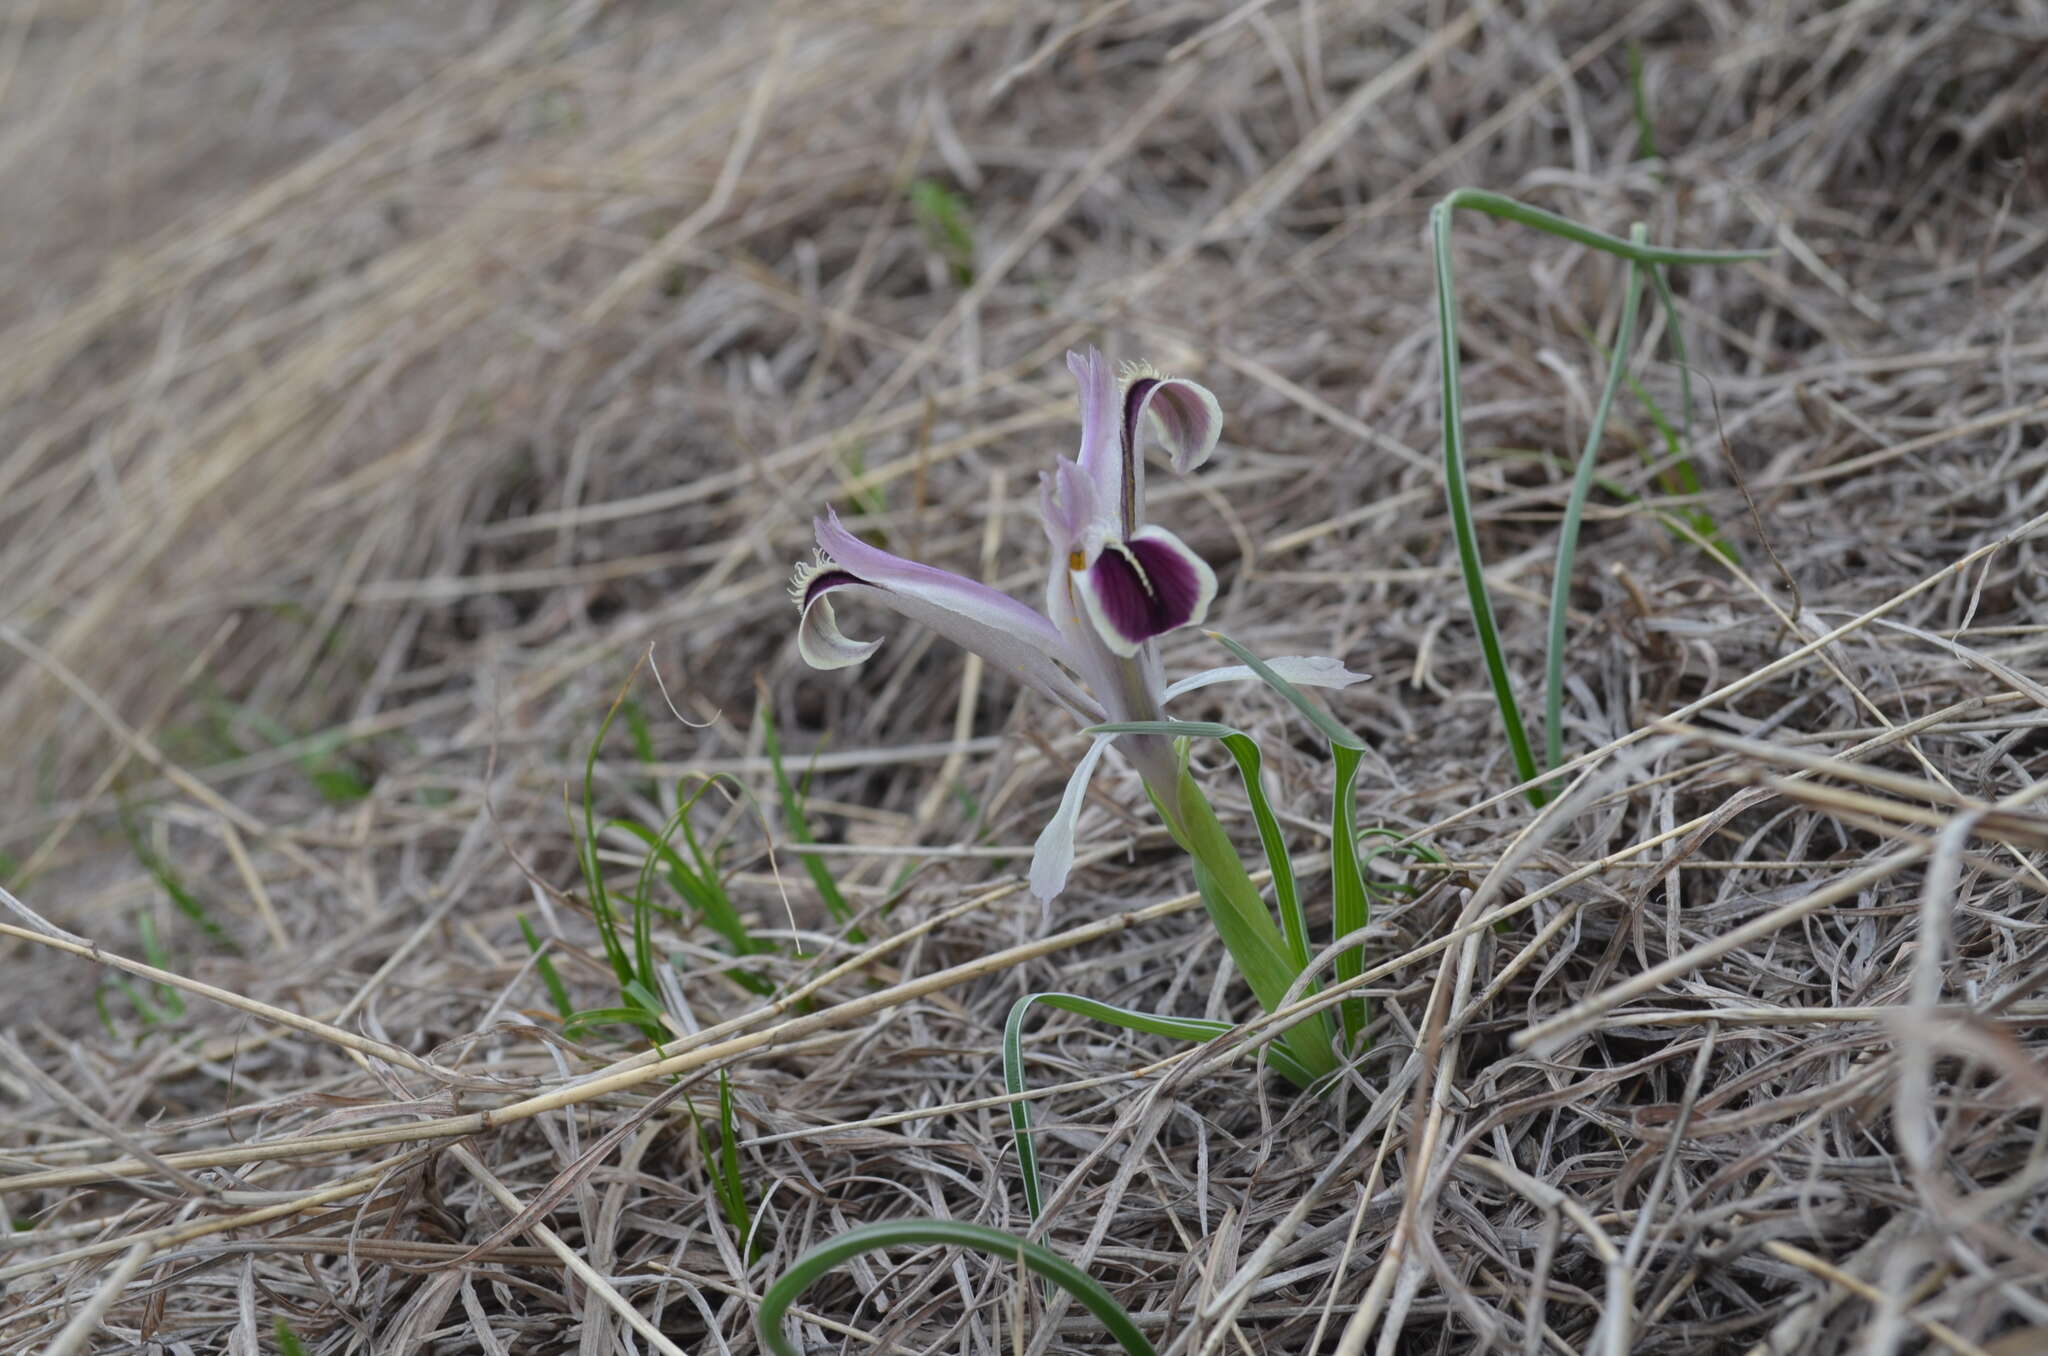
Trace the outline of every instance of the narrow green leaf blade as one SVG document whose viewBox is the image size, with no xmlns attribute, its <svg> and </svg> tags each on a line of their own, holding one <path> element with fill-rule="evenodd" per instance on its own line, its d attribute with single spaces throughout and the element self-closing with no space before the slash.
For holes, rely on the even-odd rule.
<svg viewBox="0 0 2048 1356">
<path fill-rule="evenodd" d="M 1369 900 L 1358 855 L 1354 788 L 1362 756 L 1354 749 L 1332 748 L 1335 769 L 1331 823 L 1333 906 L 1333 932 L 1340 938 L 1364 928 L 1369 920 Z M 1364 999 L 1344 999 L 1339 1005 L 1340 1019 L 1347 1046 L 1355 1048 L 1367 1021 Z M 1363 948 L 1352 946 L 1340 952 L 1333 960 L 1333 971 L 1338 982 L 1354 978 L 1363 971 Z"/>
<path fill-rule="evenodd" d="M 1563 761 L 1562 716 L 1564 655 L 1572 570 L 1585 507 L 1613 402 L 1625 376 L 1632 351 L 1641 292 L 1641 264 L 1631 261 L 1627 271 L 1621 319 L 1609 368 L 1573 479 L 1559 528 L 1548 623 L 1544 692 L 1545 770 L 1557 768 Z M 1643 244 L 1646 228 L 1640 222 L 1631 227 L 1631 243 Z"/>
<path fill-rule="evenodd" d="M 807 1250 L 763 1295 L 757 1314 L 757 1329 L 763 1345 L 775 1356 L 800 1356 L 798 1347 L 789 1341 L 782 1328 L 789 1307 L 818 1278 L 852 1257 L 896 1245 L 952 1245 L 1015 1261 L 1066 1290 L 1099 1320 L 1128 1356 L 1155 1356 L 1154 1348 L 1124 1308 L 1091 1275 L 1043 1246 L 984 1225 L 937 1219 L 914 1219 L 874 1223 L 854 1229 Z"/>
<path fill-rule="evenodd" d="M 1263 681 L 1296 708 L 1325 738 L 1333 747 L 1343 747 L 1363 751 L 1368 747 L 1364 741 L 1345 727 L 1295 685 L 1282 677 L 1254 653 L 1230 637 L 1218 631 L 1207 631 L 1207 635 L 1229 649 Z"/>
<path fill-rule="evenodd" d="M 538 935 L 523 912 L 516 916 L 524 939 L 535 959 L 535 970 L 542 982 L 557 1013 L 565 1022 L 573 1015 L 574 1009 L 565 985 Z"/>
<path fill-rule="evenodd" d="M 1048 1007 L 1099 1020 L 1127 1030 L 1195 1043 L 1208 1042 L 1234 1029 L 1227 1023 L 1205 1019 L 1172 1017 L 1138 1011 L 1072 994 L 1040 992 L 1024 995 L 1012 1005 L 1005 1024 L 1002 1045 L 1005 1087 L 1014 1099 L 1008 1104 L 1028 1208 L 1034 1221 L 1041 1215 L 1043 1196 L 1032 1131 L 1029 1102 L 1022 1098 L 1027 1089 L 1022 1048 L 1023 1021 L 1034 1006 Z M 1274 1068 L 1299 1087 L 1308 1088 L 1316 1079 L 1283 1045 L 1268 1045 L 1267 1056 Z"/>
</svg>

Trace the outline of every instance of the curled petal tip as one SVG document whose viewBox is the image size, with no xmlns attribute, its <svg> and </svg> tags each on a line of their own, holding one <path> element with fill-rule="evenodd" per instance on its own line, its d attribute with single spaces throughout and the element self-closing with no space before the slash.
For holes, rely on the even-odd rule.
<svg viewBox="0 0 2048 1356">
<path fill-rule="evenodd" d="M 1211 457 L 1220 437 L 1222 418 L 1219 402 L 1205 387 L 1189 380 L 1161 377 L 1144 368 L 1129 379 L 1125 395 L 1125 437 L 1135 449 L 1139 423 L 1149 414 L 1151 426 L 1177 471 L 1184 473 L 1196 469 Z"/>
<path fill-rule="evenodd" d="M 873 654 L 881 645 L 882 641 L 856 641 L 840 632 L 832 606 L 822 587 L 812 594 L 804 606 L 798 630 L 797 643 L 799 654 L 810 667 L 822 670 L 832 670 L 858 665 Z"/>
</svg>

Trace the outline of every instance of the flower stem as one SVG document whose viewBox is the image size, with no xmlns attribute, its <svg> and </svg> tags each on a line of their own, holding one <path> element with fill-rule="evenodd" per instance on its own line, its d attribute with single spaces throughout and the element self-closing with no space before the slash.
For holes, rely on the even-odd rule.
<svg viewBox="0 0 2048 1356">
<path fill-rule="evenodd" d="M 1157 795 L 1153 797 L 1175 838 L 1190 855 L 1205 908 L 1232 957 L 1264 1009 L 1269 1013 L 1279 1009 L 1299 974 L 1281 930 L 1204 794 L 1188 770 L 1182 753 L 1172 813 Z M 1290 1028 L 1282 1038 L 1290 1054 L 1319 1077 L 1338 1067 L 1327 1015 L 1318 1014 Z"/>
</svg>

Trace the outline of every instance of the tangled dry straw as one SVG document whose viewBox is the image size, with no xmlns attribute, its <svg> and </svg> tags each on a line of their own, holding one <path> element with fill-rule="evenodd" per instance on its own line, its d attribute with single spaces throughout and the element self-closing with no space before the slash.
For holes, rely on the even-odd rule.
<svg viewBox="0 0 2048 1356">
<path fill-rule="evenodd" d="M 1259 651 L 1339 653 L 1379 680 L 1333 701 L 1376 745 L 1360 820 L 1424 837 L 1451 861 L 1375 920 L 1377 1043 L 1335 1099 L 1292 1101 L 1230 1048 L 1183 1051 L 1049 1013 L 1031 1038 L 1055 1249 L 1091 1268 L 1173 1352 L 2035 1352 L 2048 1325 L 2048 879 L 2048 642 L 2045 12 L 2037 0 L 1732 3 L 1000 3 L 90 5 L 40 0 L 0 18 L 5 364 L 0 366 L 0 738 L 8 752 L 5 954 L 3 1346 L 17 1352 L 273 1350 L 280 1319 L 310 1352 L 753 1351 L 752 1300 L 805 1245 L 866 1221 L 920 1213 L 1025 1228 L 994 1046 L 1009 1002 L 1042 987 L 1188 1016 L 1250 1013 L 1133 781 L 1102 779 L 1073 888 L 1042 912 L 1017 877 L 1080 741 L 953 651 L 901 634 L 857 678 L 802 669 L 781 584 L 821 502 L 915 553 L 1023 590 L 1039 565 L 1029 478 L 1073 437 L 1061 350 L 1085 341 L 1200 378 L 1224 399 L 1229 441 L 1214 470 L 1155 495 L 1157 514 L 1220 565 L 1220 622 Z M 1539 815 L 1513 793 L 1446 534 L 1423 213 L 1460 184 L 1505 191 L 1602 228 L 1695 247 L 1776 247 L 1773 260 L 1677 279 L 1700 392 L 1698 495 L 1671 492 L 1647 406 L 1623 399 L 1581 556 L 1567 717 L 1579 789 Z M 601 809 L 658 822 L 688 775 L 721 770 L 772 805 L 755 683 L 811 777 L 811 823 L 871 942 L 846 943 L 773 826 L 741 800 L 717 816 L 736 895 L 782 952 L 757 958 L 775 1005 L 717 977 L 714 938 L 665 925 L 678 1035 L 658 1065 L 614 1029 L 564 1033 L 520 932 L 526 916 L 580 1004 L 609 1002 L 564 802 L 612 696 L 630 680 L 652 747 L 615 735 L 600 758 Z M 1515 672 L 1537 674 L 1550 544 L 1620 302 L 1617 264 L 1481 219 L 1458 228 L 1466 391 L 1484 539 Z M 929 1252 L 856 1263 L 804 1296 L 805 1340 L 833 1350 L 1101 1351 L 1101 1331 L 986 1260 Z M 1203 711 L 1256 732 L 1300 849 L 1314 851 L 1326 771 L 1269 696 L 1217 688 Z M 759 1255 L 725 1223 L 691 1112 L 716 1108 L 715 1070 L 731 1076 Z M 962 203 L 973 254 L 911 200 L 922 180 Z M 1670 529 L 1697 508 L 1735 550 L 1727 561 Z M 1642 363 L 1646 393 L 1675 411 L 1677 371 Z M 606 861 L 630 884 L 634 844 L 607 838 Z"/>
</svg>

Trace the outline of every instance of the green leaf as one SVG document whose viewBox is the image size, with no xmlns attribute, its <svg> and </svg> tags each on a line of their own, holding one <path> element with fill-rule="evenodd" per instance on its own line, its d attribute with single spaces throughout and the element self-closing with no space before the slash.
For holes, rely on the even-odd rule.
<svg viewBox="0 0 2048 1356">
<path fill-rule="evenodd" d="M 598 828 L 595 816 L 595 768 L 605 737 L 624 704 L 626 694 L 623 688 L 608 710 L 586 754 L 582 791 L 583 830 L 578 843 L 578 864 L 585 883 L 586 893 L 606 956 L 618 982 L 622 984 L 635 977 L 633 963 L 618 935 L 619 925 L 604 879 L 602 867 L 597 854 Z"/>
<path fill-rule="evenodd" d="M 1262 1006 L 1269 1012 L 1279 1008 L 1299 971 L 1291 962 L 1285 939 L 1252 882 L 1227 834 L 1193 779 L 1184 769 L 1180 775 L 1177 797 L 1177 816 L 1209 916 Z"/>
<path fill-rule="evenodd" d="M 816 840 L 808 826 L 801 799 L 785 770 L 772 713 L 765 698 L 759 703 L 757 716 L 763 730 L 763 745 L 770 762 L 786 824 L 793 839 L 801 845 L 815 845 Z M 843 925 L 851 921 L 853 911 L 843 896 L 821 854 L 800 852 L 799 856 L 831 916 Z M 847 941 L 857 944 L 865 943 L 866 939 L 861 929 L 848 927 Z"/>
<path fill-rule="evenodd" d="M 557 1012 L 566 1022 L 573 1013 L 574 1009 L 565 985 L 539 937 L 524 913 L 519 913 L 517 920 L 525 940 L 535 958 L 535 969 Z"/>
<path fill-rule="evenodd" d="M 975 247 L 968 203 L 965 198 L 933 179 L 919 178 L 910 184 L 908 192 L 913 214 L 924 232 L 929 247 L 949 264 L 955 283 L 963 287 L 971 285 L 974 278 Z"/>
<path fill-rule="evenodd" d="M 1628 75 L 1631 90 L 1633 114 L 1637 128 L 1637 156 L 1644 159 L 1661 159 L 1644 82 L 1644 67 L 1641 44 L 1632 37 L 1627 46 Z"/>
<path fill-rule="evenodd" d="M 621 714 L 626 723 L 635 755 L 644 765 L 657 762 L 651 726 L 644 712 L 637 702 L 629 700 L 623 706 Z"/>
<path fill-rule="evenodd" d="M 813 1281 L 850 1258 L 892 1246 L 913 1245 L 956 1246 L 1015 1261 L 1066 1290 L 1096 1317 L 1128 1356 L 1155 1356 L 1154 1349 L 1124 1308 L 1086 1272 L 1041 1245 L 983 1225 L 939 1219 L 886 1221 L 860 1227 L 808 1249 L 764 1294 L 757 1312 L 757 1329 L 763 1345 L 775 1356 L 800 1356 L 798 1347 L 789 1342 L 782 1329 L 788 1309 Z"/>
<path fill-rule="evenodd" d="M 1298 973 L 1307 966 L 1310 956 L 1305 917 L 1286 840 L 1261 783 L 1262 754 L 1255 740 L 1246 733 L 1229 726 L 1207 722 L 1165 721 L 1109 723 L 1091 727 L 1084 732 L 1091 735 L 1124 733 L 1155 734 L 1178 738 L 1214 738 L 1221 742 L 1236 763 L 1251 806 L 1273 882 L 1275 898 L 1290 955 Z"/>
<path fill-rule="evenodd" d="M 178 912 L 199 929 L 211 943 L 230 953 L 239 953 L 241 949 L 227 932 L 211 915 L 206 905 L 193 894 L 171 864 L 155 852 L 143 830 L 124 807 L 120 817 L 122 830 L 137 861 L 163 892 Z"/>
<path fill-rule="evenodd" d="M 1227 635 L 1216 631 L 1207 631 L 1207 635 L 1229 649 L 1263 681 L 1298 710 L 1324 737 L 1332 746 L 1364 751 L 1369 747 L 1364 740 L 1350 731 L 1298 687 L 1282 677 L 1254 653 Z"/>
<path fill-rule="evenodd" d="M 1362 757 L 1360 750 L 1332 745 L 1335 772 L 1332 802 L 1331 859 L 1333 894 L 1333 932 L 1336 937 L 1351 935 L 1369 923 L 1369 898 L 1358 856 L 1354 788 Z M 1368 1020 L 1363 998 L 1345 998 L 1338 1006 L 1347 1047 L 1355 1049 Z M 1357 977 L 1363 970 L 1363 947 L 1353 946 L 1340 951 L 1333 961 L 1334 978 L 1340 982 Z"/>
<path fill-rule="evenodd" d="M 1356 843 L 1355 782 L 1367 744 L 1242 644 L 1218 632 L 1209 632 L 1312 723 L 1329 744 L 1335 768 L 1331 818 L 1333 901 L 1333 926 L 1336 936 L 1346 936 L 1366 926 L 1369 919 L 1369 899 L 1357 858 Z M 1355 1043 L 1364 1028 L 1366 1017 L 1363 999 L 1345 999 L 1338 1007 L 1347 1044 Z M 1363 971 L 1362 949 L 1352 946 L 1335 957 L 1333 968 L 1337 980 L 1351 979 Z M 1297 964 L 1296 974 L 1307 966 L 1305 953 Z"/>
<path fill-rule="evenodd" d="M 1042 1214 L 1042 1194 L 1028 1101 L 1021 1099 L 1026 1090 L 1022 1044 L 1023 1022 L 1032 1006 L 1041 1005 L 1100 1020 L 1124 1029 L 1194 1043 L 1206 1043 L 1234 1030 L 1230 1023 L 1205 1019 L 1171 1017 L 1137 1011 L 1072 994 L 1043 992 L 1024 995 L 1013 1004 L 1005 1024 L 1002 1046 L 1005 1086 L 1014 1099 L 1008 1105 L 1028 1207 L 1034 1221 Z M 1315 1076 L 1278 1043 L 1265 1047 L 1273 1067 L 1298 1086 L 1306 1089 L 1316 1081 Z"/>
<path fill-rule="evenodd" d="M 716 1160 L 718 1191 L 721 1207 L 746 1251 L 750 1262 L 757 1260 L 762 1250 L 762 1240 L 754 1235 L 751 1211 L 746 1199 L 744 1181 L 740 1167 L 736 1118 L 729 1074 L 722 1068 L 719 1073 L 720 1141 Z"/>
<path fill-rule="evenodd" d="M 1562 739 L 1563 666 L 1572 572 L 1585 505 L 1614 398 L 1626 373 L 1633 342 L 1641 292 L 1641 264 L 1631 261 L 1627 270 L 1621 319 L 1608 371 L 1576 469 L 1559 529 L 1551 595 L 1545 670 L 1545 769 L 1555 769 L 1563 762 Z M 1642 245 L 1647 229 L 1638 222 L 1631 227 L 1631 244 Z"/>
<path fill-rule="evenodd" d="M 1466 188 L 1453 191 L 1433 207 L 1430 215 L 1438 322 L 1446 494 L 1467 598 L 1488 675 L 1520 781 L 1530 783 L 1526 795 L 1539 808 L 1549 797 L 1545 786 L 1536 782 L 1538 771 L 1501 648 L 1473 520 L 1463 438 L 1455 296 L 1450 235 L 1452 215 L 1460 208 L 1472 209 L 1535 228 L 1645 266 L 1715 264 L 1769 257 L 1772 251 L 1691 251 L 1651 247 L 1639 241 L 1626 241 L 1492 192 Z"/>
<path fill-rule="evenodd" d="M 1431 218 L 1435 247 L 1435 284 L 1438 319 L 1446 496 L 1467 599 L 1490 682 L 1520 780 L 1529 781 L 1536 776 L 1535 762 L 1506 668 L 1477 543 L 1466 468 L 1459 383 L 1457 326 L 1449 233 L 1452 199 L 1445 200 L 1432 209 Z M 1548 797 L 1541 786 L 1530 788 L 1529 799 L 1539 807 Z"/>
<path fill-rule="evenodd" d="M 699 873 L 686 865 L 664 835 L 636 822 L 622 819 L 609 821 L 605 827 L 619 830 L 640 841 L 649 849 L 642 874 L 658 867 L 674 889 L 737 955 L 751 955 L 774 951 L 773 944 L 751 935 L 716 872 Z M 719 972 L 752 993 L 765 996 L 773 991 L 773 985 L 764 975 L 736 968 Z M 689 833 L 685 807 L 670 819 L 670 827 L 679 824 Z M 701 851 L 690 832 L 691 845 L 702 865 Z M 642 898 L 647 888 L 643 883 Z"/>
<path fill-rule="evenodd" d="M 650 1021 L 647 1011 L 639 1006 L 617 1006 L 581 1010 L 564 1021 L 564 1033 L 574 1038 L 594 1027 L 618 1025 L 632 1026 L 657 1043 L 665 1033 L 656 1025 L 650 1031 Z"/>
<path fill-rule="evenodd" d="M 1407 836 L 1393 829 L 1376 826 L 1360 832 L 1359 837 L 1389 840 L 1366 853 L 1360 865 L 1368 893 L 1400 898 L 1412 898 L 1417 892 L 1414 886 L 1396 882 L 1376 881 L 1369 871 L 1371 863 L 1384 856 L 1445 865 L 1446 860 L 1439 851 L 1421 841 L 1407 841 Z"/>
<path fill-rule="evenodd" d="M 1774 257 L 1776 250 L 1688 250 L 1660 247 L 1634 242 L 1586 227 L 1559 215 L 1492 192 L 1463 187 L 1447 195 L 1433 210 L 1472 209 L 1535 228 L 1618 257 L 1647 265 L 1654 264 L 1681 266 L 1735 263 Z"/>
<path fill-rule="evenodd" d="M 170 971 L 176 968 L 174 959 L 160 941 L 154 919 L 149 911 L 143 910 L 135 915 L 138 937 L 145 960 L 156 969 Z M 172 985 L 155 984 L 157 1000 L 143 1005 L 145 1013 L 166 1013 L 170 1019 L 182 1018 L 186 1010 L 182 993 Z M 124 982 L 123 986 L 133 999 L 137 993 Z"/>
<path fill-rule="evenodd" d="M 309 782 L 320 796 L 332 804 L 341 805 L 353 804 L 367 798 L 373 788 L 351 764 L 337 761 L 330 764 L 309 762 L 305 769 Z"/>
</svg>

